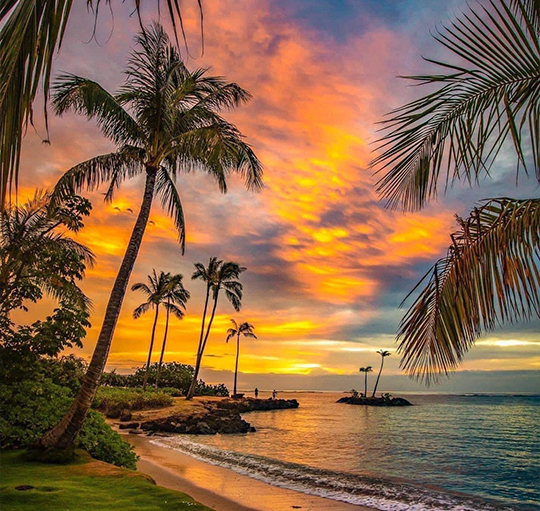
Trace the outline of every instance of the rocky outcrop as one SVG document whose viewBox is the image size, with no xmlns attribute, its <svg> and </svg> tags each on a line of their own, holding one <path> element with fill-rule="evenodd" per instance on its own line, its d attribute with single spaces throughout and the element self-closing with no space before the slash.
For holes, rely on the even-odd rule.
<svg viewBox="0 0 540 511">
<path fill-rule="evenodd" d="M 343 397 L 338 400 L 337 403 L 343 403 L 355 405 L 376 406 L 388 407 L 403 406 L 411 406 L 412 404 L 407 400 L 403 398 L 397 397 L 393 398 L 389 397 L 370 397 L 366 398 L 362 397 Z"/>
<path fill-rule="evenodd" d="M 184 410 L 157 417 L 141 422 L 140 428 L 149 434 L 162 433 L 176 433 L 204 435 L 242 433 L 254 432 L 255 428 L 242 418 L 240 414 L 256 411 L 263 411 L 296 408 L 300 405 L 296 400 L 286 400 L 282 399 L 268 400 L 247 398 L 249 399 L 225 399 L 202 402 L 203 407 L 194 409 L 191 413 Z"/>
</svg>

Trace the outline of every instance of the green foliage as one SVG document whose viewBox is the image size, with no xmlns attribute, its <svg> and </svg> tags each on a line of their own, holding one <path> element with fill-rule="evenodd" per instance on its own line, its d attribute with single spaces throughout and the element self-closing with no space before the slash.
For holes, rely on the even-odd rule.
<svg viewBox="0 0 540 511">
<path fill-rule="evenodd" d="M 159 385 L 159 389 L 173 396 L 179 396 L 186 395 L 188 389 L 193 378 L 194 370 L 192 366 L 176 362 L 162 363 Z M 114 371 L 104 373 L 101 380 L 101 387 L 100 391 L 105 391 L 104 386 L 115 387 L 122 387 L 135 388 L 142 387 L 146 370 L 146 365 L 136 369 L 134 373 L 126 375 L 121 375 Z M 229 391 L 224 384 L 214 385 L 207 384 L 202 380 L 197 381 L 196 395 L 213 396 L 221 396 L 225 397 L 229 395 Z M 156 363 L 150 365 L 148 372 L 148 384 L 152 386 L 155 384 L 157 376 L 158 364 Z"/>
<path fill-rule="evenodd" d="M 71 358 L 67 357 L 65 363 L 48 361 L 47 367 L 52 368 L 56 382 L 39 373 L 32 379 L 18 381 L 11 384 L 1 383 L 0 388 L 0 430 L 1 434 L 0 447 L 6 449 L 30 447 L 38 441 L 46 431 L 56 425 L 71 404 L 74 391 L 59 384 L 79 373 L 81 367 Z M 78 445 L 86 450 L 97 459 L 119 466 L 134 468 L 137 458 L 131 446 L 106 424 L 102 416 L 98 412 L 90 411 L 78 440 Z M 76 387 L 77 381 L 72 381 L 71 386 Z M 67 371 L 62 371 L 63 366 Z"/>
<path fill-rule="evenodd" d="M 99 410 L 106 411 L 116 409 L 141 410 L 164 407 L 172 405 L 173 401 L 172 396 L 161 391 L 134 389 L 100 387 L 97 392 L 93 406 Z"/>
</svg>

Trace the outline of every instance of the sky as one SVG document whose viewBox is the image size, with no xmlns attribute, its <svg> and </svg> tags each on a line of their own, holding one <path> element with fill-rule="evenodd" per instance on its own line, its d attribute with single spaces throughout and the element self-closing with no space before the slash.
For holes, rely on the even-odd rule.
<svg viewBox="0 0 540 511">
<path fill-rule="evenodd" d="M 187 247 L 182 257 L 172 222 L 156 203 L 130 283 L 144 281 L 153 268 L 181 274 L 192 296 L 183 321 L 172 319 L 165 361 L 194 362 L 203 305 L 204 284 L 190 279 L 195 261 L 206 263 L 211 256 L 236 261 L 249 269 L 242 277 L 245 298 L 239 314 L 224 300 L 220 302 L 203 363 L 203 378 L 227 382 L 234 365 L 234 345 L 224 343 L 230 319 L 254 323 L 258 340 L 246 339 L 242 346 L 240 387 L 255 385 L 258 377 L 269 387 L 279 386 L 286 374 L 291 386 L 301 379 L 303 388 L 347 386 L 361 365 L 379 365 L 379 348 L 393 352 L 385 362 L 385 373 L 402 382 L 394 336 L 404 311 L 398 306 L 418 281 L 447 248 L 457 213 L 463 215 L 485 197 L 538 195 L 538 184 L 521 177 L 517 187 L 511 152 L 502 153 L 491 177 L 472 189 L 459 185 L 417 214 L 387 211 L 375 193 L 376 178 L 368 167 L 377 137 L 377 123 L 388 112 L 422 93 L 397 77 L 431 70 L 421 56 L 444 56 L 429 33 L 453 17 L 462 4 L 454 1 L 298 0 L 216 0 L 204 3 L 204 56 L 201 52 L 196 0 L 182 2 L 189 49 L 180 48 L 189 68 L 209 68 L 208 74 L 221 75 L 252 92 L 252 102 L 225 116 L 239 127 L 263 163 L 265 188 L 261 193 L 247 192 L 240 180 L 232 178 L 227 195 L 221 195 L 214 181 L 204 174 L 185 174 L 177 181 L 187 221 Z M 112 2 L 113 14 L 103 5 L 93 34 L 94 15 L 76 2 L 63 45 L 55 63 L 55 72 L 70 72 L 96 80 L 112 92 L 125 80 L 122 72 L 139 25 L 130 2 Z M 104 204 L 101 193 L 84 194 L 93 201 L 93 211 L 77 239 L 92 248 L 98 259 L 81 286 L 94 303 L 89 332 L 79 355 L 89 358 L 98 334 L 107 300 L 143 195 L 141 179 L 126 183 L 112 204 Z M 52 187 L 61 174 L 76 163 L 114 149 L 92 122 L 72 114 L 50 119 L 50 146 L 40 143 L 46 134 L 37 107 L 36 130 L 30 129 L 25 139 L 22 158 L 21 197 L 33 194 L 34 189 Z M 481 390 L 491 390 L 495 373 L 516 370 L 513 391 L 530 386 L 531 371 L 540 369 L 540 321 L 503 327 L 482 337 L 466 357 L 461 369 L 484 377 Z M 132 310 L 144 300 L 143 295 L 128 290 L 107 365 L 124 373 L 146 360 L 153 314 L 133 320 Z M 24 323 L 48 313 L 53 303 L 46 299 L 16 319 Z M 153 1 L 144 2 L 143 23 L 150 23 L 158 14 Z M 154 360 L 158 359 L 164 320 L 160 320 Z M 458 386 L 464 372 L 452 377 Z"/>
</svg>

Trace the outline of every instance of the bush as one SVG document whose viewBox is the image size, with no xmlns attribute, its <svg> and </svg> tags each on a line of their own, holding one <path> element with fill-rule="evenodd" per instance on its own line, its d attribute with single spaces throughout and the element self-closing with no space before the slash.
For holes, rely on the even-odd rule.
<svg viewBox="0 0 540 511">
<path fill-rule="evenodd" d="M 173 404 L 173 399 L 171 395 L 160 391 L 148 390 L 143 392 L 142 389 L 131 389 L 104 387 L 99 387 L 93 404 L 94 408 L 105 411 L 116 409 L 141 410 L 169 406 Z"/>
<path fill-rule="evenodd" d="M 48 378 L 38 378 L 40 379 L 19 382 L 13 385 L 0 385 L 0 448 L 5 449 L 30 447 L 40 439 L 45 432 L 56 425 L 70 406 L 73 396 L 72 392 L 69 388 L 58 385 Z M 134 469 L 137 458 L 131 445 L 121 438 L 121 436 L 109 427 L 99 413 L 91 411 L 79 436 L 78 442 L 79 446 L 85 449 L 96 459 L 116 465 Z"/>
</svg>

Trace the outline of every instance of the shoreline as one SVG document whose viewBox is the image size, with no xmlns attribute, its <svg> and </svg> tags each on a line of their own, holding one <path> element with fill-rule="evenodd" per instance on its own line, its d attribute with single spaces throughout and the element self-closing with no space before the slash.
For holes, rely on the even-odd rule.
<svg viewBox="0 0 540 511">
<path fill-rule="evenodd" d="M 140 471 L 149 475 L 161 486 L 186 493 L 198 502 L 218 511 L 289 511 L 293 509 L 301 509 L 305 511 L 373 511 L 373 508 L 347 503 L 303 493 L 275 486 L 238 473 L 230 469 L 214 465 L 198 460 L 178 451 L 149 443 L 152 438 L 140 435 L 123 434 L 123 436 L 133 445 L 140 458 L 137 466 Z"/>
</svg>

